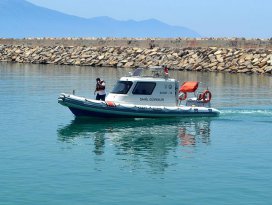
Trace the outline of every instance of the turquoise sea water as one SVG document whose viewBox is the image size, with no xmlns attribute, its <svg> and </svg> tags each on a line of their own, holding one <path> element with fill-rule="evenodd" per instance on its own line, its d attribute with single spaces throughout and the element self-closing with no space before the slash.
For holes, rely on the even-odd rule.
<svg viewBox="0 0 272 205">
<path fill-rule="evenodd" d="M 272 78 L 268 76 L 246 75 L 236 75 L 217 73 L 171 72 L 170 74 L 181 81 L 196 80 L 208 83 L 213 95 L 213 106 L 223 111 L 221 116 L 216 118 L 157 119 L 113 120 L 75 119 L 69 110 L 57 103 L 58 93 L 76 90 L 76 94 L 92 98 L 96 76 L 106 79 L 108 91 L 112 88 L 116 80 L 130 71 L 122 69 L 20 64 L 0 63 L 0 70 L 0 184 L 0 205 L 15 204 L 65 204 L 169 204 L 183 204 L 187 205 L 210 204 L 260 204 L 264 205 L 272 203 Z"/>
</svg>

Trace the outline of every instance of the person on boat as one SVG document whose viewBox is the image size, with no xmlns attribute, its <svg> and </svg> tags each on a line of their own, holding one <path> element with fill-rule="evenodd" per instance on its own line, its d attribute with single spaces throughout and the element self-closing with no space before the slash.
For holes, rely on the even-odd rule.
<svg viewBox="0 0 272 205">
<path fill-rule="evenodd" d="M 96 92 L 97 96 L 96 94 L 96 100 L 100 100 L 105 101 L 106 94 L 105 89 L 105 81 L 104 81 L 99 78 L 97 78 L 96 81 L 96 89 L 94 93 L 95 94 Z"/>
</svg>

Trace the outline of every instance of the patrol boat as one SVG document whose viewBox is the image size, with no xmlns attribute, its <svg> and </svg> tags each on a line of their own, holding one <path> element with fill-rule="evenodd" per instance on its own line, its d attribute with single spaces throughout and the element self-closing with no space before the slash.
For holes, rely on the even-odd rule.
<svg viewBox="0 0 272 205">
<path fill-rule="evenodd" d="M 165 67 L 153 67 L 151 75 L 147 76 L 142 75 L 143 68 L 138 68 L 127 76 L 121 77 L 112 90 L 107 96 L 105 101 L 100 101 L 78 96 L 71 94 L 61 93 L 58 99 L 58 103 L 69 108 L 75 116 L 103 117 L 104 118 L 158 118 L 181 117 L 209 117 L 218 116 L 220 112 L 216 109 L 211 107 L 211 100 L 212 96 L 211 92 L 207 89 L 200 93 L 197 92 L 200 82 L 184 82 L 180 87 L 178 81 L 168 77 L 168 69 Z M 188 94 L 192 95 L 192 98 L 187 98 Z"/>
</svg>

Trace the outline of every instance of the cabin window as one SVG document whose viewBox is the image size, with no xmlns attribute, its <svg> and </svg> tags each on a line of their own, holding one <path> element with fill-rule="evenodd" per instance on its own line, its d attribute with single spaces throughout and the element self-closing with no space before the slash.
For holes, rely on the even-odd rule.
<svg viewBox="0 0 272 205">
<path fill-rule="evenodd" d="M 132 92 L 133 94 L 138 95 L 151 95 L 156 85 L 156 83 L 152 82 L 138 82 L 135 86 Z"/>
<path fill-rule="evenodd" d="M 127 94 L 133 83 L 130 81 L 118 81 L 114 88 L 113 89 L 111 93 L 120 94 Z"/>
</svg>

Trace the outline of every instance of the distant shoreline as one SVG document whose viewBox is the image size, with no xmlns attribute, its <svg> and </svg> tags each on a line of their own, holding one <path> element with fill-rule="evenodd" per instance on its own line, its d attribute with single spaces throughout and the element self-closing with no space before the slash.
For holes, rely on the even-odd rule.
<svg viewBox="0 0 272 205">
<path fill-rule="evenodd" d="M 50 64 L 88 66 L 104 66 L 125 68 L 132 67 L 146 67 L 161 65 L 166 65 L 172 69 L 194 71 L 227 72 L 233 73 L 262 74 L 272 74 L 272 39 L 263 39 L 223 38 L 205 38 L 200 39 L 182 38 L 145 38 L 68 38 L 31 38 L 27 39 L 0 39 L 0 61 L 25 63 Z"/>
</svg>

